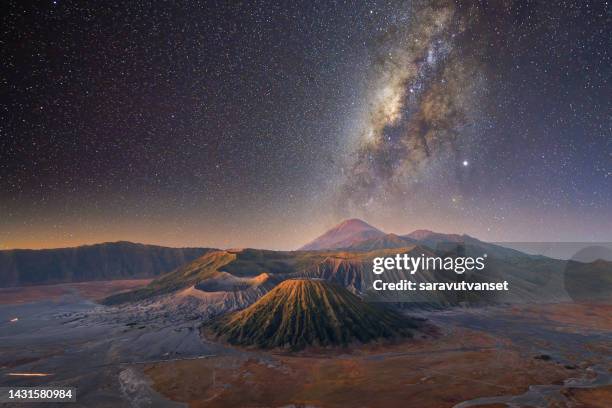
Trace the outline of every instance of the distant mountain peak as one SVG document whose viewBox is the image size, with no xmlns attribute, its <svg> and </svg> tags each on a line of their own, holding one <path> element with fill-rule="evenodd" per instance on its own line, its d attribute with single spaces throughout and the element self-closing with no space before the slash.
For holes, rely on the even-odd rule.
<svg viewBox="0 0 612 408">
<path fill-rule="evenodd" d="M 372 229 L 377 230 L 377 229 L 366 222 L 360 219 L 356 218 L 350 218 L 352 219 L 347 219 L 338 224 L 334 229 L 347 228 L 357 228 Z"/>
<path fill-rule="evenodd" d="M 356 218 L 352 218 L 344 221 L 329 230 L 314 240 L 300 248 L 302 250 L 315 250 L 330 249 L 345 248 L 362 241 L 380 237 L 385 235 L 385 233 L 362 220 Z"/>
</svg>

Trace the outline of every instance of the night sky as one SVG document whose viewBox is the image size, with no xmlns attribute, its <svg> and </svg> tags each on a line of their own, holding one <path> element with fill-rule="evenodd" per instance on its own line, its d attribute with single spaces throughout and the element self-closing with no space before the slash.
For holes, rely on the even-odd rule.
<svg viewBox="0 0 612 408">
<path fill-rule="evenodd" d="M 612 241 L 612 50 L 611 7 L 604 1 L 399 2 L 395 1 L 273 3 L 269 2 L 72 2 L 59 0 L 30 4 L 20 1 L 4 1 L 0 29 L 1 76 L 0 169 L 0 248 L 43 248 L 122 240 L 177 246 L 249 247 L 294 249 L 346 217 L 359 217 L 389 232 L 406 233 L 418 228 L 464 233 L 491 241 Z"/>
</svg>

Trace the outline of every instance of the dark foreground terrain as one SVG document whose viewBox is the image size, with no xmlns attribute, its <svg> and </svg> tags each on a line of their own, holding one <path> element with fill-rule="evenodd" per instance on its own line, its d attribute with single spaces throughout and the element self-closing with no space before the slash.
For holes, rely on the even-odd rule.
<svg viewBox="0 0 612 408">
<path fill-rule="evenodd" d="M 464 309 L 421 313 L 440 329 L 439 336 L 346 348 L 322 349 L 309 348 L 297 353 L 279 350 L 262 351 L 232 347 L 198 335 L 201 322 L 189 315 L 150 313 L 138 305 L 122 308 L 102 306 L 86 298 L 85 291 L 69 291 L 63 295 L 28 303 L 0 305 L 0 386 L 54 385 L 78 387 L 76 407 L 182 406 L 211 407 L 310 405 L 324 407 L 371 406 L 400 407 L 463 407 L 546 406 L 607 407 L 612 397 L 612 304 L 567 303 Z M 32 373 L 46 376 L 24 376 Z"/>
<path fill-rule="evenodd" d="M 426 316 L 444 331 L 440 337 L 407 341 L 392 345 L 362 347 L 357 349 L 334 351 L 314 349 L 297 354 L 284 352 L 262 353 L 243 352 L 238 355 L 221 355 L 205 360 L 163 362 L 146 365 L 144 371 L 153 381 L 153 388 L 170 399 L 185 402 L 194 407 L 272 406 L 300 405 L 330 407 L 502 407 L 509 406 L 532 407 L 608 407 L 612 394 L 612 305 L 556 304 L 546 305 L 439 312 Z"/>
</svg>

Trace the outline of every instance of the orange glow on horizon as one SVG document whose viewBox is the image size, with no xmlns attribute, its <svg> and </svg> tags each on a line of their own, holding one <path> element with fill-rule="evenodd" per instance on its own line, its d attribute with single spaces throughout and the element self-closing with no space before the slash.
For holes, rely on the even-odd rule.
<svg viewBox="0 0 612 408">
<path fill-rule="evenodd" d="M 33 372 L 27 373 L 29 372 L 21 373 L 11 373 L 13 372 L 9 373 L 8 372 L 7 376 L 26 377 L 44 377 L 53 375 L 54 374 L 44 373 L 37 373 Z"/>
</svg>

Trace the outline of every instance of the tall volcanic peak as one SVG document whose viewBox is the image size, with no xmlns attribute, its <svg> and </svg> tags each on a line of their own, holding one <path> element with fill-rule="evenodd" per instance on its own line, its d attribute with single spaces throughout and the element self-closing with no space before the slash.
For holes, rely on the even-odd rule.
<svg viewBox="0 0 612 408">
<path fill-rule="evenodd" d="M 403 316 L 396 312 L 366 303 L 343 287 L 322 280 L 292 279 L 281 283 L 255 303 L 242 311 L 222 317 L 208 324 L 204 329 L 209 329 L 217 336 L 235 345 L 255 346 L 264 348 L 287 347 L 296 350 L 309 346 L 324 346 L 347 345 L 356 341 L 363 343 L 382 338 L 409 337 L 423 324 L 422 320 Z"/>
<path fill-rule="evenodd" d="M 359 242 L 384 236 L 384 232 L 374 227 L 359 219 L 350 219 L 344 221 L 309 243 L 300 248 L 302 250 L 316 250 L 327 249 L 346 248 Z"/>
</svg>

